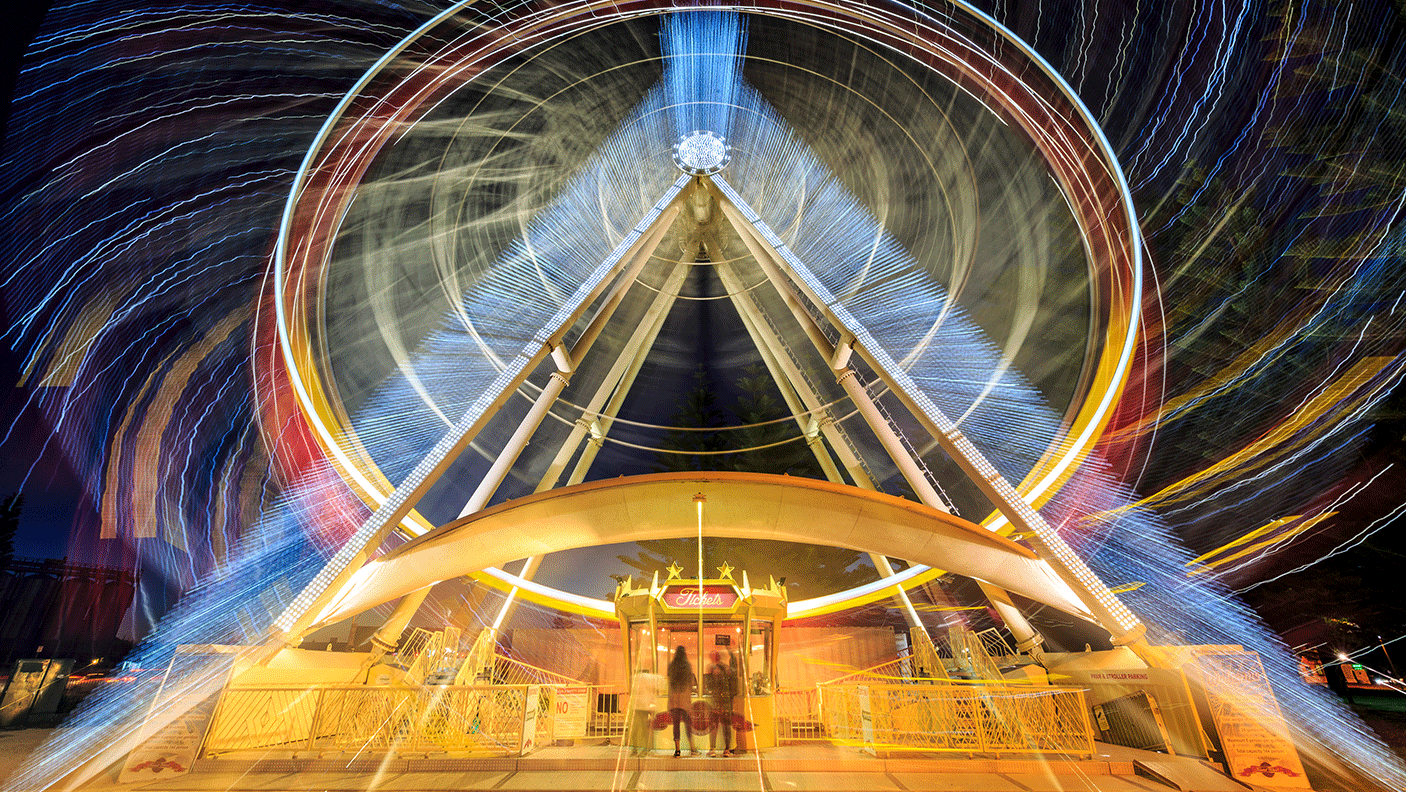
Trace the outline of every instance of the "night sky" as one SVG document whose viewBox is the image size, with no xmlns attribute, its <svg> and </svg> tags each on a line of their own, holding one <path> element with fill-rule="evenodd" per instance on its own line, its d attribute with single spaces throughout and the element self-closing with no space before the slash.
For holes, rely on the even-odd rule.
<svg viewBox="0 0 1406 792">
<path fill-rule="evenodd" d="M 0 424 L 12 427 L 0 448 L 0 496 L 23 490 L 25 500 L 20 529 L 15 542 L 16 556 L 46 558 L 65 556 L 75 511 L 82 496 L 82 489 L 62 453 L 52 442 L 46 420 L 29 402 L 29 391 L 18 388 L 23 361 L 6 343 L 0 347 Z M 24 51 L 35 35 L 51 0 L 18 0 L 7 8 L 7 24 L 3 26 L 3 64 L 0 68 L 0 94 L 4 99 L 0 117 L 5 122 L 7 139 L 11 99 Z M 10 318 L 6 309 L 4 320 L 8 326 Z"/>
</svg>

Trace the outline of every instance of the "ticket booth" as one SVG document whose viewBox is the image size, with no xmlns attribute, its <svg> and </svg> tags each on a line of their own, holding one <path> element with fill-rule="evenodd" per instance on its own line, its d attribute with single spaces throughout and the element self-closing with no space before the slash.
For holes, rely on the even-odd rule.
<svg viewBox="0 0 1406 792">
<path fill-rule="evenodd" d="M 772 580 L 764 587 L 753 587 L 744 571 L 740 583 L 734 579 L 732 568 L 726 564 L 718 570 L 720 577 L 708 579 L 682 578 L 683 570 L 674 563 L 661 584 L 657 571 L 649 585 L 636 587 L 632 578 L 620 583 L 613 597 L 621 631 L 627 670 L 664 675 L 677 646 L 684 646 L 700 685 L 714 652 L 729 653 L 738 672 L 736 711 L 751 727 L 739 732 L 738 746 L 744 749 L 767 748 L 777 744 L 771 695 L 776 677 L 776 638 L 786 613 L 785 589 Z M 702 700 L 705 691 L 695 689 L 694 700 Z"/>
</svg>

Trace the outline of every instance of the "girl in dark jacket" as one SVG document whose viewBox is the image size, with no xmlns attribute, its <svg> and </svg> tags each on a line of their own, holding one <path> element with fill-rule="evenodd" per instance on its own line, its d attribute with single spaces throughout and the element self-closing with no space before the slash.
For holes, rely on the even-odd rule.
<svg viewBox="0 0 1406 792">
<path fill-rule="evenodd" d="M 697 754 L 693 744 L 690 711 L 696 679 L 684 647 L 679 645 L 669 665 L 667 674 L 669 687 L 668 704 L 672 722 L 675 757 L 680 756 L 680 722 L 684 724 L 687 733 L 691 754 Z"/>
</svg>

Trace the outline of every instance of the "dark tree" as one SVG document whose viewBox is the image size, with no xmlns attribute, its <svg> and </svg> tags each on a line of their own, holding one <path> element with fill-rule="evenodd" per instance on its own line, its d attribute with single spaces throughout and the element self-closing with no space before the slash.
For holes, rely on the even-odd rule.
<svg viewBox="0 0 1406 792">
<path fill-rule="evenodd" d="M 718 429 L 725 425 L 725 414 L 718 406 L 712 380 L 704 366 L 700 364 L 692 375 L 694 385 L 684 396 L 673 418 L 673 425 L 681 428 L 670 431 L 663 439 L 661 445 L 672 451 L 688 453 L 661 453 L 655 466 L 661 471 L 684 471 L 726 469 L 714 466 L 722 463 L 723 455 L 696 453 L 718 451 L 724 448 L 724 439 Z"/>
<path fill-rule="evenodd" d="M 739 421 L 745 428 L 737 431 L 734 445 L 744 449 L 730 459 L 728 469 L 748 472 L 779 473 L 810 478 L 824 478 L 813 453 L 804 441 L 795 439 L 800 431 L 794 420 L 777 420 L 790 416 L 769 374 L 763 365 L 748 366 L 736 383 L 741 392 L 733 409 Z"/>
<path fill-rule="evenodd" d="M 19 527 L 19 519 L 23 504 L 23 493 L 15 493 L 0 501 L 0 570 L 8 569 L 12 564 L 14 556 L 14 540 Z"/>
</svg>

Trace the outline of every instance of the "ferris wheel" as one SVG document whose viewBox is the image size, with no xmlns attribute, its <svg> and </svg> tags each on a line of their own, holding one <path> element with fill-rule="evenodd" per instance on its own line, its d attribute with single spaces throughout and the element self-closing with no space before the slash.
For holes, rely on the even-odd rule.
<svg viewBox="0 0 1406 792">
<path fill-rule="evenodd" d="M 1009 533 L 1012 522 L 1060 569 L 1057 585 L 1089 590 L 1077 609 L 1122 636 L 1138 624 L 1032 509 L 1055 495 L 1097 441 L 1132 364 L 1140 298 L 1140 243 L 1126 186 L 1106 142 L 1067 86 L 1032 52 L 976 10 L 956 5 L 941 19 L 895 5 L 689 10 L 662 4 L 510 10 L 490 23 L 465 6 L 445 11 L 388 52 L 345 98 L 308 154 L 284 215 L 263 338 L 274 446 L 289 449 L 293 471 L 328 465 L 372 512 L 280 626 L 305 622 L 387 535 L 417 538 L 503 498 L 639 468 L 642 454 L 668 452 L 660 436 L 675 430 L 639 393 L 666 392 L 698 363 L 698 337 L 711 335 L 680 303 L 726 302 L 736 311 L 708 355 L 735 359 L 747 339 L 787 404 L 792 434 L 777 443 L 726 446 L 733 455 L 792 441 L 810 446 L 831 481 L 863 488 L 905 489 L 939 511 L 989 509 L 988 528 Z M 491 568 L 482 574 L 560 607 L 599 612 L 604 604 Z M 883 580 L 865 590 L 837 591 L 808 603 L 814 609 L 846 607 L 894 584 Z M 936 570 L 913 563 L 904 581 L 929 580 Z M 1038 390 L 1017 373 L 1036 371 Z M 757 424 L 736 422 L 737 438 Z"/>
</svg>

